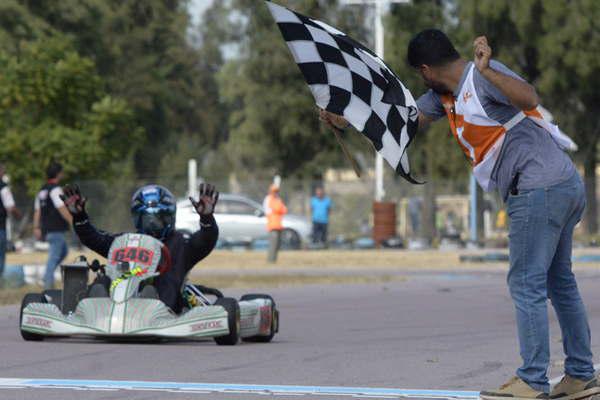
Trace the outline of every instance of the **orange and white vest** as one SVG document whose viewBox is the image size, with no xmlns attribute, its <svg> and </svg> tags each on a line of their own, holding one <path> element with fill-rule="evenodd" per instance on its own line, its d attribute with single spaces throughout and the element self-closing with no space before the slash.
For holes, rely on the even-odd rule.
<svg viewBox="0 0 600 400">
<path fill-rule="evenodd" d="M 458 143 L 473 166 L 473 174 L 482 188 L 486 191 L 492 190 L 491 179 L 492 173 L 500 154 L 506 133 L 525 118 L 530 118 L 538 125 L 546 130 L 563 150 L 577 150 L 577 145 L 556 126 L 543 117 L 544 111 L 541 106 L 529 111 L 520 111 L 506 123 L 502 124 L 488 116 L 477 95 L 473 78 L 475 65 L 472 65 L 456 99 L 452 94 L 442 95 L 441 99 L 449 121 L 451 130 Z"/>
</svg>

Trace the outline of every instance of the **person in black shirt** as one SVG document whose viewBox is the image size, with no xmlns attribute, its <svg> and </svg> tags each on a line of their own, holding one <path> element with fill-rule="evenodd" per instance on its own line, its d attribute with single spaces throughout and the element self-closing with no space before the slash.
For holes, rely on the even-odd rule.
<svg viewBox="0 0 600 400">
<path fill-rule="evenodd" d="M 199 201 L 189 198 L 199 216 L 200 229 L 187 238 L 175 230 L 176 201 L 170 191 L 160 185 L 149 185 L 138 189 L 132 197 L 131 210 L 134 224 L 138 233 L 150 235 L 162 241 L 167 248 L 171 259 L 171 269 L 156 278 L 154 282 L 160 300 L 177 313 L 181 312 L 184 305 L 182 290 L 186 275 L 195 265 L 212 251 L 218 239 L 218 228 L 213 213 L 219 194 L 211 184 L 201 184 Z M 66 186 L 63 199 L 73 217 L 75 231 L 83 244 L 103 257 L 107 257 L 112 242 L 118 235 L 99 231 L 91 224 L 85 208 L 86 199 L 82 196 L 78 187 Z"/>
<path fill-rule="evenodd" d="M 68 253 L 68 248 L 66 240 L 66 234 L 70 229 L 71 221 L 72 223 L 71 215 L 67 210 L 61 198 L 63 192 L 59 184 L 63 176 L 63 169 L 62 165 L 56 162 L 51 162 L 46 170 L 47 182 L 38 193 L 35 199 L 34 212 L 34 234 L 36 239 L 48 241 L 49 246 L 49 250 L 47 263 L 44 278 L 44 285 L 46 289 L 52 289 L 54 285 L 54 272 L 57 266 L 64 260 Z"/>
<path fill-rule="evenodd" d="M 18 219 L 21 215 L 18 209 L 16 208 L 14 198 L 8 185 L 3 181 L 5 170 L 4 165 L 0 163 L 0 280 L 2 279 L 5 263 L 5 258 L 7 243 L 7 236 L 6 225 L 8 214 L 11 214 Z"/>
</svg>

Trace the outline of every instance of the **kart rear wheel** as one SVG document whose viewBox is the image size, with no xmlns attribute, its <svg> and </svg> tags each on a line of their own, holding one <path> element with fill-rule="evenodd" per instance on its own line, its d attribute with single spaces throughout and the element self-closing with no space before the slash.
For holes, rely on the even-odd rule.
<svg viewBox="0 0 600 400">
<path fill-rule="evenodd" d="M 213 338 L 218 345 L 235 345 L 239 342 L 240 326 L 240 310 L 239 305 L 236 299 L 224 297 L 225 298 L 218 298 L 214 304 L 222 306 L 226 311 L 228 315 L 229 334 L 227 335 Z"/>
<path fill-rule="evenodd" d="M 242 338 L 242 341 L 248 342 L 252 342 L 267 343 L 271 341 L 276 333 L 279 331 L 279 312 L 276 307 L 276 304 L 274 300 L 271 295 L 265 294 L 246 294 L 241 297 L 239 301 L 248 301 L 256 299 L 267 299 L 271 301 L 271 325 L 270 334 L 267 336 L 254 336 L 250 337 Z"/>
<path fill-rule="evenodd" d="M 27 341 L 39 341 L 43 340 L 43 336 L 32 332 L 25 331 L 21 328 L 23 316 L 23 311 L 29 304 L 34 303 L 46 303 L 46 299 L 42 294 L 36 293 L 30 293 L 25 295 L 22 301 L 20 312 L 20 316 L 19 325 L 22 338 Z"/>
</svg>

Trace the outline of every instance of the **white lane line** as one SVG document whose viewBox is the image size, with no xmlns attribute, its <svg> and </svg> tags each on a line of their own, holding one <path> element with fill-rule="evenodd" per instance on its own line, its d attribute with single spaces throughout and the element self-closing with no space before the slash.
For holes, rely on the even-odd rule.
<svg viewBox="0 0 600 400">
<path fill-rule="evenodd" d="M 230 394 L 247 394 L 271 396 L 346 396 L 356 398 L 378 398 L 382 399 L 399 398 L 429 399 L 474 400 L 479 400 L 479 391 L 425 390 L 386 388 L 316 386 L 270 385 L 257 385 L 210 383 L 192 383 L 168 382 L 101 380 L 38 379 L 18 378 L 0 378 L 0 389 L 23 389 L 27 388 L 102 391 L 150 391 L 170 393 L 184 393 L 202 395 L 215 393 Z M 561 380 L 562 376 L 550 379 L 550 384 L 554 385 Z M 595 364 L 594 369 L 600 369 L 600 364 Z"/>
<path fill-rule="evenodd" d="M 303 395 L 320 396 L 340 396 L 374 398 L 432 398 L 466 400 L 478 400 L 478 392 L 465 391 L 417 390 L 386 388 L 314 386 L 266 385 L 227 384 L 211 383 L 188 383 L 166 382 L 130 381 L 100 380 L 37 379 L 0 379 L 0 389 L 7 388 L 31 388 L 44 389 L 49 388 L 79 390 L 113 390 L 136 391 L 152 391 L 170 393 L 194 393 L 200 395 L 210 393 L 235 394 L 247 394 L 271 396 L 299 396 Z"/>
</svg>

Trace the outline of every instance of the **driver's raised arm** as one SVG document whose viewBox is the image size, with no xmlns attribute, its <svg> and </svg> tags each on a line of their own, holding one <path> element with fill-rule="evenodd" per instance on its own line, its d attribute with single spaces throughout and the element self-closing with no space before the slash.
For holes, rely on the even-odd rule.
<svg viewBox="0 0 600 400">
<path fill-rule="evenodd" d="M 97 230 L 90 222 L 85 208 L 86 198 L 82 196 L 78 186 L 67 186 L 63 189 L 64 194 L 61 197 L 64 202 L 66 207 L 73 219 L 73 227 L 82 244 L 102 256 L 106 258 L 108 255 L 110 247 L 116 235 Z"/>
<path fill-rule="evenodd" d="M 190 200 L 194 208 L 200 217 L 200 230 L 191 235 L 189 239 L 188 264 L 191 268 L 198 262 L 207 256 L 214 248 L 217 242 L 219 232 L 217 224 L 213 214 L 218 201 L 219 193 L 213 185 L 209 184 L 201 184 L 199 190 L 199 199 L 197 201 L 190 197 Z"/>
<path fill-rule="evenodd" d="M 189 253 L 190 261 L 189 265 L 193 266 L 207 256 L 215 247 L 219 236 L 219 232 L 217 224 L 213 215 L 212 214 L 207 216 L 201 216 L 200 221 L 201 229 L 192 234 L 189 240 L 190 251 Z"/>
</svg>

